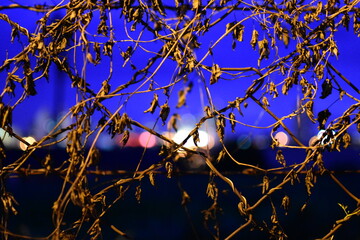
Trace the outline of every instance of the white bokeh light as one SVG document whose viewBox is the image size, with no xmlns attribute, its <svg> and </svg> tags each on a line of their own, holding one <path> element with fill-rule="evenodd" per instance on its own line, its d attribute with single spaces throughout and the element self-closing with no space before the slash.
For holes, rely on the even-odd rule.
<svg viewBox="0 0 360 240">
<path fill-rule="evenodd" d="M 210 148 L 213 147 L 213 141 L 211 141 L 211 137 L 209 134 L 202 130 L 198 130 L 200 142 L 197 142 L 197 147 L 203 148 L 207 146 Z M 175 142 L 179 144 L 188 136 L 191 131 L 192 130 L 186 129 L 181 129 L 174 135 L 173 140 Z M 188 141 L 184 144 L 184 147 L 189 148 L 196 148 L 196 146 L 194 142 L 192 137 L 190 137 Z"/>
<path fill-rule="evenodd" d="M 32 144 L 36 142 L 36 141 L 33 137 L 30 136 L 22 138 L 28 143 L 31 145 Z M 28 145 L 22 142 L 20 142 L 19 145 L 20 149 L 24 151 L 28 148 Z"/>
</svg>

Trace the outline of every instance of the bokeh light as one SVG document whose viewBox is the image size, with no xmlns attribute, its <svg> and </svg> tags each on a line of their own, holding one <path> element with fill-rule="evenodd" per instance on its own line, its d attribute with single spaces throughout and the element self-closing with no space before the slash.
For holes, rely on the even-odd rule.
<svg viewBox="0 0 360 240">
<path fill-rule="evenodd" d="M 252 141 L 249 135 L 241 135 L 237 140 L 237 145 L 239 149 L 245 150 L 250 148 L 252 144 Z"/>
<path fill-rule="evenodd" d="M 148 132 L 144 132 L 139 135 L 138 140 L 141 147 L 151 148 L 155 146 L 157 142 L 156 139 L 156 137 Z"/>
<path fill-rule="evenodd" d="M 197 147 L 194 142 L 193 137 L 190 137 L 186 143 L 185 142 L 184 147 L 189 148 L 194 148 L 198 147 L 203 148 L 207 147 L 212 148 L 214 145 L 214 141 L 210 135 L 204 131 L 202 130 L 200 130 L 198 131 L 199 135 L 199 142 L 197 142 Z M 188 136 L 191 131 L 192 130 L 186 129 L 181 129 L 174 135 L 173 140 L 173 141 L 179 144 Z"/>
<path fill-rule="evenodd" d="M 318 136 L 314 136 L 310 138 L 309 142 L 309 146 L 314 146 L 315 144 L 318 140 Z"/>
<path fill-rule="evenodd" d="M 30 144 L 30 145 L 36 142 L 35 138 L 34 138 L 30 136 L 22 138 L 26 141 L 26 142 Z M 24 151 L 28 148 L 28 145 L 22 142 L 20 142 L 19 145 L 20 149 Z"/>
<path fill-rule="evenodd" d="M 258 150 L 263 150 L 267 149 L 270 145 L 270 141 L 269 139 L 266 135 L 258 134 L 259 135 L 254 135 L 253 138 L 253 147 L 257 149 Z"/>
<path fill-rule="evenodd" d="M 284 132 L 280 132 L 276 133 L 274 137 L 278 142 L 280 146 L 286 146 L 288 144 L 289 140 L 289 136 Z"/>
</svg>

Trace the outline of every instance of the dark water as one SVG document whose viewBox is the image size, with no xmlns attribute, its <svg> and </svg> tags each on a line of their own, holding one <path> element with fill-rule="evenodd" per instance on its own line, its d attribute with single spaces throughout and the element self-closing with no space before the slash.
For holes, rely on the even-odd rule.
<svg viewBox="0 0 360 240">
<path fill-rule="evenodd" d="M 139 184 L 133 183 L 123 199 L 117 202 L 109 212 L 102 218 L 101 225 L 104 234 L 101 239 L 126 239 L 118 236 L 111 228 L 111 224 L 134 239 L 212 239 L 204 224 L 202 211 L 212 206 L 212 201 L 206 196 L 206 192 L 209 176 L 203 173 L 208 169 L 202 168 L 198 174 L 181 174 L 168 178 L 161 174 L 155 175 L 155 186 L 151 185 L 148 179 L 143 179 L 141 183 L 142 193 L 140 203 L 135 198 L 135 189 Z M 314 239 L 323 237 L 332 226 L 336 220 L 343 218 L 345 214 L 339 204 L 347 206 L 350 211 L 356 208 L 356 202 L 348 197 L 329 176 L 325 175 L 318 178 L 309 198 L 304 183 L 304 176 L 299 176 L 300 182 L 293 186 L 287 185 L 272 196 L 271 200 L 277 210 L 278 217 L 285 232 L 290 239 Z M 45 237 L 53 230 L 51 215 L 52 204 L 57 198 L 61 188 L 62 180 L 57 176 L 51 174 L 47 176 L 28 176 L 12 177 L 7 180 L 7 190 L 13 193 L 19 204 L 16 208 L 19 215 L 9 217 L 9 229 L 13 232 L 34 237 Z M 245 222 L 237 210 L 238 199 L 234 197 L 229 186 L 225 184 L 219 179 L 215 178 L 219 191 L 219 198 L 218 203 L 222 210 L 218 217 L 217 221 L 210 221 L 208 228 L 213 233 L 215 223 L 219 224 L 221 240 Z M 261 195 L 261 184 L 263 175 L 241 175 L 233 172 L 244 170 L 226 160 L 219 166 L 231 178 L 235 185 L 246 197 L 250 204 L 254 204 Z M 134 170 L 142 153 L 142 149 L 128 149 L 119 151 L 102 152 L 103 161 L 99 163 L 101 169 L 121 169 Z M 275 151 L 234 150 L 234 156 L 243 161 L 261 166 L 278 166 L 274 159 Z M 355 169 L 360 169 L 359 163 L 352 160 L 359 157 L 358 152 L 352 150 L 341 154 L 333 154 L 324 156 L 325 163 L 334 170 Z M 356 216 L 340 229 L 334 239 L 360 239 L 360 218 Z M 337 178 L 357 196 L 360 196 L 360 174 L 346 174 L 336 173 Z M 263 225 L 255 226 L 264 228 L 264 220 L 271 228 L 270 217 L 272 211 L 270 201 L 266 200 L 254 212 L 255 219 Z M 269 239 L 267 233 L 249 228 L 237 235 L 234 239 Z M 109 176 L 96 178 L 92 176 L 88 179 L 94 193 L 103 187 L 100 183 L 105 182 L 105 186 L 122 176 Z M 53 156 L 55 166 L 67 157 L 61 149 L 48 152 L 39 152 L 37 156 L 41 158 L 49 153 Z M 157 151 L 149 151 L 145 155 L 142 167 L 144 168 L 158 161 Z M 299 153 L 292 151 L 284 151 L 284 155 L 289 162 L 301 161 L 304 157 Z M 80 209 L 70 206 L 65 218 L 70 222 L 77 219 Z M 290 196 L 290 207 L 287 214 L 280 206 L 282 198 L 286 195 Z M 181 205 L 181 188 L 189 194 L 191 201 L 187 203 L 185 207 Z M 284 175 L 270 175 L 270 187 L 281 182 Z M 106 199 L 108 204 L 119 195 L 115 190 L 109 192 Z M 80 232 L 77 239 L 90 239 L 84 232 Z M 20 153 L 14 152 L 8 155 L 8 159 L 16 158 Z M 33 158 L 30 162 L 32 167 L 41 167 Z M 307 206 L 303 211 L 300 210 L 306 202 Z M 179 166 L 184 170 L 187 165 Z"/>
</svg>

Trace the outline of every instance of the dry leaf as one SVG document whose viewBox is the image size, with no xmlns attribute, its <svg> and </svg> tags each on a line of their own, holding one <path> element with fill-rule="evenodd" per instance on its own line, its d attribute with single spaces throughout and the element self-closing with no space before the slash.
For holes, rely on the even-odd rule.
<svg viewBox="0 0 360 240">
<path fill-rule="evenodd" d="M 159 106 L 158 101 L 158 96 L 155 92 L 153 98 L 153 99 L 151 103 L 150 102 L 150 106 L 146 111 L 145 109 L 144 113 L 151 112 L 149 113 L 154 113 L 157 107 Z"/>
<path fill-rule="evenodd" d="M 170 108 L 168 104 L 166 103 L 160 106 L 161 111 L 160 109 L 160 118 L 162 119 L 163 125 L 164 125 L 167 119 L 170 112 Z"/>
<path fill-rule="evenodd" d="M 211 73 L 210 84 L 212 84 L 216 83 L 221 75 L 221 70 L 218 64 L 213 64 L 212 68 L 211 69 Z"/>
</svg>

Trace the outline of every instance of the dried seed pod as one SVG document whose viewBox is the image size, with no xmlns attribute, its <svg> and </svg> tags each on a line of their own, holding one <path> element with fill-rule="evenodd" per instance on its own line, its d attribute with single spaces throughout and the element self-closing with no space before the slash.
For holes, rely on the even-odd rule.
<svg viewBox="0 0 360 240">
<path fill-rule="evenodd" d="M 215 183 L 216 182 L 209 182 L 207 186 L 207 188 L 206 192 L 207 196 L 214 200 L 216 200 L 218 196 L 218 189 Z"/>
<path fill-rule="evenodd" d="M 269 187 L 269 179 L 266 175 L 263 177 L 262 186 L 262 194 L 264 194 L 268 191 Z"/>
<path fill-rule="evenodd" d="M 345 132 L 342 136 L 342 137 L 341 139 L 344 145 L 342 146 L 346 149 L 351 143 L 351 137 L 349 133 Z"/>
<path fill-rule="evenodd" d="M 216 119 L 216 131 L 220 139 L 223 140 L 225 132 L 225 119 L 223 115 L 219 115 Z"/>
<path fill-rule="evenodd" d="M 282 150 L 278 150 L 276 154 L 276 161 L 277 161 L 282 165 L 285 167 L 286 165 L 286 163 Z"/>
<path fill-rule="evenodd" d="M 286 212 L 288 211 L 290 204 L 290 200 L 289 196 L 285 195 L 282 200 L 282 201 L 281 205 Z"/>
<path fill-rule="evenodd" d="M 127 130 L 125 130 L 122 137 L 120 141 L 123 146 L 125 146 L 127 143 L 130 137 L 130 132 Z"/>
<path fill-rule="evenodd" d="M 167 178 L 171 178 L 172 177 L 173 169 L 173 164 L 170 162 L 166 162 L 165 164 L 165 168 L 167 172 Z"/>
<path fill-rule="evenodd" d="M 141 185 L 139 185 L 136 187 L 135 196 L 135 197 L 138 202 L 139 203 L 140 203 L 142 190 L 141 187 Z"/>
<path fill-rule="evenodd" d="M 217 158 L 216 161 L 218 163 L 225 157 L 227 152 L 226 151 L 225 149 L 222 149 L 219 153 Z"/>
<path fill-rule="evenodd" d="M 189 202 L 190 202 L 191 199 L 188 193 L 184 190 L 182 192 L 182 198 L 181 205 L 184 206 Z"/>
<path fill-rule="evenodd" d="M 149 180 L 152 186 L 155 186 L 154 172 L 152 170 L 151 173 L 150 171 L 148 175 L 149 179 Z"/>
<path fill-rule="evenodd" d="M 231 127 L 233 134 L 235 131 L 235 127 L 236 123 L 235 114 L 232 112 L 230 112 L 229 115 Z"/>
</svg>

